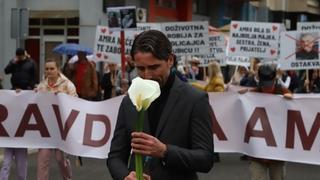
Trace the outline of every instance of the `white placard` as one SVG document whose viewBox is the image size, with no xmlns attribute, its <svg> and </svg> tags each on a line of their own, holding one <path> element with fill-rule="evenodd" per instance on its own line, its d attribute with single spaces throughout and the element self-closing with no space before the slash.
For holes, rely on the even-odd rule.
<svg viewBox="0 0 320 180">
<path fill-rule="evenodd" d="M 118 32 L 110 32 L 108 27 L 106 26 L 97 26 L 96 31 L 96 35 L 94 47 L 94 55 L 97 60 L 107 61 L 119 64 L 120 63 L 121 55 L 120 57 L 121 52 L 120 45 L 120 33 Z"/>
<path fill-rule="evenodd" d="M 231 56 L 233 57 L 227 56 L 229 57 L 225 57 L 226 61 L 226 64 L 231 65 L 240 66 L 249 67 L 250 65 L 250 59 L 249 57 L 239 56 Z"/>
<path fill-rule="evenodd" d="M 263 58 L 274 58 L 274 59 L 278 57 L 278 51 L 279 47 L 278 45 L 280 30 L 281 29 L 280 24 L 276 23 L 268 23 L 250 22 L 232 21 L 230 28 L 230 35 L 228 51 L 228 56 L 241 56 Z"/>
<path fill-rule="evenodd" d="M 297 31 L 319 31 L 320 29 L 320 22 L 297 22 Z"/>
<path fill-rule="evenodd" d="M 162 32 L 164 32 L 172 43 L 173 51 L 177 56 L 188 55 L 205 55 L 209 54 L 209 47 L 208 28 L 208 24 L 207 20 L 202 22 L 180 22 L 166 23 L 162 23 Z"/>
<path fill-rule="evenodd" d="M 161 31 L 161 24 L 159 23 L 137 23 L 137 30 L 133 31 L 125 31 L 125 35 L 126 41 L 125 50 L 126 54 L 130 54 L 130 53 L 134 39 L 137 35 L 144 31 L 149 30 L 157 30 Z"/>
<path fill-rule="evenodd" d="M 319 38 L 320 36 L 319 32 L 293 31 L 288 31 L 286 32 L 282 32 L 281 34 L 280 58 L 279 62 L 282 69 L 286 70 L 293 69 L 299 70 L 300 69 L 312 69 L 320 67 L 319 50 Z"/>
</svg>

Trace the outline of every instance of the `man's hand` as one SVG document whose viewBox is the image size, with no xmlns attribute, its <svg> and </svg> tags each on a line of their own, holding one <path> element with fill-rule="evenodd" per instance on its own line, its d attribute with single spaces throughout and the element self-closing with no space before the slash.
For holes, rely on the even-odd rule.
<svg viewBox="0 0 320 180">
<path fill-rule="evenodd" d="M 247 88 L 243 88 L 239 90 L 238 91 L 239 94 L 244 94 L 248 92 L 250 90 Z"/>
<path fill-rule="evenodd" d="M 134 132 L 133 131 L 132 136 L 131 144 L 133 152 L 136 153 L 144 155 L 153 157 L 162 158 L 164 157 L 164 154 L 167 150 L 167 146 L 159 140 L 156 138 L 152 136 L 142 132 Z"/>
<path fill-rule="evenodd" d="M 15 89 L 16 94 L 17 93 L 19 93 L 23 90 L 21 89 Z"/>
<path fill-rule="evenodd" d="M 293 94 L 289 93 L 286 93 L 282 96 L 286 99 L 293 99 Z"/>
<path fill-rule="evenodd" d="M 129 175 L 125 177 L 125 179 L 123 180 L 137 180 L 136 175 L 137 174 L 133 171 L 131 171 Z M 143 174 L 143 176 L 144 180 L 151 180 L 151 177 L 149 175 Z"/>
</svg>

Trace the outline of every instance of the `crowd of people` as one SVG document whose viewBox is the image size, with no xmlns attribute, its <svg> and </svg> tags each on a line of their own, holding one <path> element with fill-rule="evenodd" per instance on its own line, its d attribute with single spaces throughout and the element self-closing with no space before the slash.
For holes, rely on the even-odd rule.
<svg viewBox="0 0 320 180">
<path fill-rule="evenodd" d="M 283 71 L 280 66 L 262 63 L 260 59 L 253 59 L 251 67 L 241 66 L 233 68 L 233 72 L 229 73 L 228 68 L 222 67 L 215 60 L 206 67 L 199 67 L 200 59 L 192 58 L 183 65 L 178 65 L 177 58 L 172 52 L 172 46 L 167 37 L 159 31 L 152 30 L 139 34 L 134 41 L 131 53 L 126 56 L 125 72 L 120 69 L 119 65 L 111 62 L 105 64 L 103 74 L 97 73 L 95 62 L 88 60 L 85 52 L 78 51 L 78 61 L 71 63 L 67 63 L 61 71 L 59 61 L 51 58 L 46 59 L 44 75 L 39 82 L 37 65 L 23 48 L 18 48 L 14 57 L 5 68 L 5 74 L 11 74 L 11 81 L 12 89 L 18 93 L 22 90 L 46 91 L 56 93 L 64 93 L 91 101 L 105 100 L 120 95 L 126 95 L 133 79 L 138 76 L 144 79 L 150 79 L 158 82 L 161 89 L 161 96 L 152 103 L 147 113 L 149 120 L 149 127 L 145 132 L 137 133 L 133 131 L 130 119 L 137 114 L 127 95 L 123 100 L 121 104 L 107 164 L 113 179 L 135 179 L 134 162 L 129 161 L 134 153 L 141 153 L 149 163 L 148 172 L 144 175 L 145 179 L 197 179 L 196 172 L 209 172 L 214 162 L 220 162 L 219 154 L 213 152 L 211 113 L 207 92 L 225 92 L 232 85 L 246 87 L 250 87 L 250 91 L 275 94 L 283 94 L 285 98 L 291 98 L 293 93 L 320 93 L 320 69 L 305 71 Z M 72 179 L 71 165 L 68 156 L 62 151 L 58 149 L 39 149 L 38 154 L 37 180 L 48 180 L 51 153 L 54 153 L 60 168 L 62 179 Z M 271 180 L 283 179 L 285 175 L 285 163 L 281 161 L 254 158 L 244 156 L 251 161 L 250 167 L 252 180 L 265 179 L 269 176 Z M 0 180 L 8 179 L 12 159 L 16 160 L 18 180 L 25 180 L 27 176 L 27 148 L 5 148 L 3 164 L 0 173 Z M 78 157 L 77 164 L 82 165 L 82 158 Z M 239 90 L 239 93 L 245 93 L 249 89 Z M 175 131 L 175 137 L 171 136 L 172 131 Z M 189 98 L 178 98 L 182 95 Z M 232 73 L 231 77 L 225 76 Z M 0 86 L 2 78 L 0 76 Z"/>
</svg>

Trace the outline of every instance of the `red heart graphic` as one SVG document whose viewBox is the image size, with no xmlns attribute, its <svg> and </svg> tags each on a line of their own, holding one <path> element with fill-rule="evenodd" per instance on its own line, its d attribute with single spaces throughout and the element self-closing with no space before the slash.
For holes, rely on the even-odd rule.
<svg viewBox="0 0 320 180">
<path fill-rule="evenodd" d="M 97 53 L 96 56 L 99 58 L 101 58 L 102 54 L 101 53 Z"/>
<path fill-rule="evenodd" d="M 274 55 L 276 52 L 276 50 L 272 49 L 270 51 L 271 55 Z"/>
<path fill-rule="evenodd" d="M 234 47 L 230 48 L 231 51 L 233 52 L 237 49 Z"/>
<path fill-rule="evenodd" d="M 238 24 L 234 24 L 232 26 L 235 30 L 236 28 L 237 30 Z"/>
<path fill-rule="evenodd" d="M 279 28 L 277 26 L 273 25 L 272 28 L 273 31 L 275 31 Z"/>
<path fill-rule="evenodd" d="M 107 29 L 105 28 L 101 28 L 101 32 L 104 33 L 105 33 Z"/>
</svg>

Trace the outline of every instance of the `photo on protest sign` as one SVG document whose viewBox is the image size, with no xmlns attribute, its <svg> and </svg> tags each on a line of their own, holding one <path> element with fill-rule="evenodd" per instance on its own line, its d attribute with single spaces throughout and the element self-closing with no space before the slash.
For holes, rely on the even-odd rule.
<svg viewBox="0 0 320 180">
<path fill-rule="evenodd" d="M 230 56 L 241 56 L 263 58 L 274 58 L 274 59 L 278 58 L 278 51 L 279 47 L 278 45 L 281 26 L 277 23 L 265 23 L 251 22 L 231 21 L 229 45 L 227 54 Z"/>
<path fill-rule="evenodd" d="M 179 56 L 182 55 L 205 55 L 209 54 L 209 49 L 208 26 L 208 22 L 206 21 L 203 21 L 199 22 L 180 22 L 166 23 L 162 23 L 162 28 L 161 26 L 162 31 L 166 34 L 170 41 L 171 41 L 174 53 L 175 54 Z"/>
<path fill-rule="evenodd" d="M 120 58 L 121 60 L 120 53 L 121 55 L 120 48 L 120 33 L 118 32 L 110 32 L 108 27 L 106 26 L 97 26 L 96 30 L 96 34 L 94 46 L 94 54 L 96 59 L 98 60 L 116 63 L 120 63 Z"/>
<path fill-rule="evenodd" d="M 320 67 L 319 50 L 319 39 L 320 35 L 319 32 L 295 31 L 291 31 L 289 32 L 282 32 L 280 42 L 280 58 L 279 62 L 282 69 L 311 69 Z"/>
<path fill-rule="evenodd" d="M 111 7 L 107 8 L 108 24 L 110 31 L 116 31 L 125 30 L 136 29 L 137 25 L 136 16 L 136 7 L 134 6 L 126 6 L 122 7 Z"/>
<path fill-rule="evenodd" d="M 121 24 L 121 28 L 124 29 L 135 29 L 137 27 L 136 20 L 136 8 L 134 7 L 124 7 L 126 8 L 121 8 L 120 10 Z"/>
<path fill-rule="evenodd" d="M 108 25 L 109 28 L 118 29 L 122 28 L 121 27 L 120 10 L 117 8 L 107 8 Z"/>
<path fill-rule="evenodd" d="M 298 33 L 296 37 L 296 39 L 299 41 L 296 41 L 296 60 L 310 60 L 319 59 L 319 48 L 318 44 L 319 44 L 317 40 L 319 36 L 319 33 L 311 33 L 305 32 L 307 33 Z"/>
</svg>

